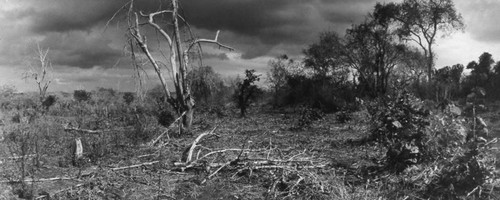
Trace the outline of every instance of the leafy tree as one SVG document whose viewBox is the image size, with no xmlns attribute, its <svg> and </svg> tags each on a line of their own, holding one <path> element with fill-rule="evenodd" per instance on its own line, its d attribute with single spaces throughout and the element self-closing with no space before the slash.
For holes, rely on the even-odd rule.
<svg viewBox="0 0 500 200">
<path fill-rule="evenodd" d="M 427 64 L 428 80 L 431 80 L 433 71 L 435 54 L 433 48 L 439 32 L 444 36 L 451 34 L 454 31 L 464 29 L 464 23 L 461 15 L 458 13 L 452 0 L 405 0 L 400 3 L 377 4 L 375 8 L 375 15 L 381 16 L 382 19 L 393 19 L 393 23 L 396 27 L 396 31 L 401 39 L 415 42 L 422 49 L 427 60 Z"/>
<path fill-rule="evenodd" d="M 435 77 L 436 95 L 436 99 L 438 102 L 444 100 L 450 100 L 458 94 L 459 90 L 460 82 L 464 68 L 464 66 L 460 64 L 456 64 L 451 67 L 447 66 L 442 68 L 435 71 Z"/>
<path fill-rule="evenodd" d="M 464 89 L 467 94 L 474 88 L 480 87 L 485 89 L 488 91 L 488 95 L 494 88 L 492 84 L 492 77 L 494 76 L 494 72 L 492 70 L 492 65 L 495 63 L 490 53 L 484 52 L 479 58 L 478 62 L 472 61 L 467 65 L 467 69 L 472 70 L 470 75 L 466 77 L 464 85 Z"/>
<path fill-rule="evenodd" d="M 306 55 L 305 66 L 311 68 L 316 72 L 316 76 L 325 77 L 332 77 L 332 80 L 341 83 L 346 81 L 349 74 L 354 74 L 354 84 L 357 84 L 360 91 L 373 97 L 386 92 L 388 88 L 390 79 L 396 66 L 404 56 L 405 53 L 411 50 L 403 44 L 398 43 L 396 35 L 391 32 L 390 27 L 391 18 L 374 13 L 368 17 L 365 22 L 351 27 L 347 30 L 346 35 L 342 38 L 336 33 L 323 33 L 320 37 L 319 42 L 311 45 L 304 52 Z"/>
<path fill-rule="evenodd" d="M 347 30 L 346 39 L 346 64 L 354 69 L 359 76 L 359 84 L 363 91 L 373 97 L 386 93 L 389 85 L 389 79 L 392 75 L 393 71 L 399 60 L 407 50 L 405 44 L 397 44 L 395 35 L 390 32 L 388 19 L 380 17 L 376 15 L 371 15 L 364 24 L 354 25 L 352 28 Z"/>
<path fill-rule="evenodd" d="M 326 32 L 321 34 L 317 43 L 311 44 L 308 48 L 303 51 L 306 57 L 304 60 L 305 66 L 313 70 L 316 76 L 323 77 L 334 74 L 338 76 L 339 74 L 334 72 L 343 72 L 342 67 L 343 59 L 342 55 L 344 55 L 345 49 L 345 43 L 341 37 L 337 33 L 333 32 Z"/>
<path fill-rule="evenodd" d="M 426 70 L 425 65 L 425 58 L 423 54 L 414 48 L 408 47 L 406 52 L 401 56 L 399 60 L 398 65 L 394 71 L 395 76 L 402 84 L 407 86 L 412 85 L 416 90 L 420 89 L 420 84 Z"/>
<path fill-rule="evenodd" d="M 241 116 L 244 117 L 246 116 L 246 112 L 251 103 L 256 100 L 258 96 L 262 93 L 261 89 L 256 86 L 255 82 L 260 80 L 259 76 L 261 75 L 255 75 L 255 70 L 251 69 L 253 70 L 245 70 L 245 79 L 242 81 L 237 83 L 237 89 L 235 92 L 233 97 L 235 101 L 237 106 L 240 110 Z"/>
<path fill-rule="evenodd" d="M 346 81 L 348 77 L 348 70 L 344 64 L 346 60 L 345 56 L 347 52 L 344 38 L 340 37 L 337 33 L 333 32 L 325 32 L 320 34 L 319 41 L 310 45 L 307 49 L 304 50 L 305 57 L 304 62 L 305 67 L 312 70 L 314 78 L 319 79 L 323 85 L 327 82 L 335 82 L 336 84 L 340 84 Z"/>
<path fill-rule="evenodd" d="M 489 95 L 493 97 L 498 99 L 500 96 L 500 61 L 496 62 L 493 68 L 493 71 L 491 81 L 491 85 L 492 89 L 490 93 L 489 91 Z"/>
<path fill-rule="evenodd" d="M 282 99 L 286 96 L 290 89 L 288 83 L 291 78 L 298 73 L 303 73 L 301 63 L 297 62 L 293 59 L 289 59 L 287 55 L 283 55 L 269 61 L 267 65 L 271 68 L 267 74 L 267 81 L 271 90 L 273 97 L 273 106 L 276 107 L 283 103 Z"/>
</svg>

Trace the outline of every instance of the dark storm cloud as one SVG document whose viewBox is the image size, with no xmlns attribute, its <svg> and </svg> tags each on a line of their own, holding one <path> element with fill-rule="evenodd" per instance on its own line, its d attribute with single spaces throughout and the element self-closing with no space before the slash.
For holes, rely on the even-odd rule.
<svg viewBox="0 0 500 200">
<path fill-rule="evenodd" d="M 244 59 L 249 59 L 261 56 L 275 56 L 283 51 L 275 49 L 278 47 L 287 49 L 288 53 L 298 55 L 310 43 L 316 40 L 319 33 L 326 30 L 332 30 L 342 32 L 350 23 L 358 21 L 374 6 L 374 0 L 312 0 L 308 1 L 302 0 L 182 0 L 181 5 L 183 14 L 200 37 L 212 37 L 216 30 L 222 30 L 221 40 L 241 52 Z M 106 22 L 129 0 L 48 0 L 44 1 L 33 0 L 26 7 L 14 12 L 18 19 L 24 18 L 30 19 L 29 29 L 35 34 L 45 36 L 44 47 L 50 47 L 55 56 L 54 63 L 64 65 L 86 68 L 96 66 L 110 67 L 122 56 L 121 51 L 110 47 L 109 42 L 105 39 L 91 38 L 84 39 L 83 33 L 98 32 L 103 29 Z M 159 10 L 158 5 L 164 8 L 168 7 L 166 1 L 156 0 L 148 0 L 142 1 L 136 0 L 136 8 L 148 12 Z M 113 23 L 123 23 L 124 17 L 124 9 Z M 218 54 L 218 59 L 226 59 L 223 54 Z M 77 37 L 75 41 L 63 37 Z M 116 33 L 115 37 L 123 37 L 123 30 L 121 35 Z M 58 38 L 51 38 L 55 33 Z"/>
<path fill-rule="evenodd" d="M 118 0 L 87 0 L 83 1 L 79 0 L 51 0 L 52 6 L 47 6 L 42 9 L 37 10 L 32 13 L 33 19 L 32 31 L 40 33 L 49 32 L 62 32 L 76 30 L 81 30 L 86 31 L 98 24 L 103 22 L 103 20 L 109 19 L 118 8 L 126 2 Z"/>
<path fill-rule="evenodd" d="M 76 49 L 63 54 L 55 60 L 55 64 L 74 66 L 82 68 L 91 68 L 95 66 L 100 66 L 108 68 L 112 67 L 119 61 L 122 56 L 122 52 L 118 51 L 108 48 L 98 48 L 96 49 Z"/>
<path fill-rule="evenodd" d="M 103 25 L 117 13 L 115 20 L 124 20 L 123 16 L 127 7 L 123 7 L 128 4 L 129 0 L 45 0 L 34 3 L 40 5 L 41 8 L 37 9 L 31 9 L 31 15 L 33 19 L 32 31 L 41 33 L 48 32 L 63 32 L 77 30 L 86 31 L 98 25 Z M 135 8 L 147 12 L 155 11 L 167 7 L 164 0 L 136 0 Z"/>
<path fill-rule="evenodd" d="M 338 0 L 322 1 L 314 0 L 310 1 L 298 0 L 227 0 L 209 1 L 187 0 L 182 2 L 184 13 L 189 22 L 196 27 L 213 31 L 220 30 L 233 32 L 237 35 L 249 37 L 253 47 L 243 49 L 243 58 L 252 58 L 264 55 L 270 51 L 276 45 L 281 44 L 298 45 L 312 42 L 318 33 L 332 28 L 336 31 L 342 32 L 350 23 L 361 21 L 368 12 L 374 6 L 375 2 L 371 0 Z"/>
<path fill-rule="evenodd" d="M 71 34 L 59 33 L 53 33 L 46 36 L 45 40 L 41 41 L 40 45 L 46 47 L 50 47 L 51 59 L 54 65 L 63 65 L 82 68 L 91 68 L 95 66 L 100 66 L 106 68 L 114 67 L 112 66 L 123 57 L 123 51 L 119 49 L 110 48 L 110 40 L 98 37 L 97 36 L 93 37 L 83 33 L 75 33 Z"/>
</svg>

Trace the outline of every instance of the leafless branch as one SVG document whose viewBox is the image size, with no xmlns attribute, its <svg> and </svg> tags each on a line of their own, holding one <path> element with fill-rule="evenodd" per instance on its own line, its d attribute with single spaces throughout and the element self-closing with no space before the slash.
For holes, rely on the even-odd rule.
<svg viewBox="0 0 500 200">
<path fill-rule="evenodd" d="M 35 179 L 31 178 L 25 179 L 22 181 L 11 181 L 13 180 L 5 181 L 0 181 L 0 183 L 13 183 L 30 182 L 45 182 L 50 181 L 67 180 L 79 180 L 74 178 L 68 177 L 54 177 L 52 178 L 45 178 Z"/>
<path fill-rule="evenodd" d="M 185 53 L 189 52 L 194 45 L 197 45 L 203 43 L 210 43 L 215 44 L 219 46 L 219 48 L 224 48 L 229 50 L 232 51 L 235 49 L 231 47 L 220 43 L 219 41 L 218 43 L 218 38 L 220 31 L 221 30 L 218 30 L 214 39 L 198 39 L 192 42 L 186 50 Z"/>
<path fill-rule="evenodd" d="M 128 166 L 113 168 L 110 170 L 115 171 L 127 169 L 135 168 L 139 167 L 152 165 L 161 162 L 159 161 L 151 161 L 153 162 L 149 162 L 133 165 Z"/>
<path fill-rule="evenodd" d="M 69 132 L 70 131 L 74 131 L 83 133 L 94 134 L 99 134 L 99 135 L 103 133 L 103 131 L 101 130 L 96 130 L 82 129 L 74 127 L 69 127 L 69 125 L 65 125 L 64 130 Z"/>
<path fill-rule="evenodd" d="M 186 113 L 187 112 L 183 112 L 177 119 L 168 126 L 166 130 L 155 139 L 150 142 L 149 141 L 149 146 L 153 146 L 166 134 L 168 134 L 168 130 L 183 117 Z"/>
<path fill-rule="evenodd" d="M 193 152 L 195 148 L 200 141 L 203 137 L 208 135 L 212 135 L 217 127 L 216 127 L 211 130 L 212 131 L 205 132 L 199 135 L 193 142 L 190 148 L 189 149 L 185 163 L 189 163 L 193 160 L 192 159 Z"/>
</svg>

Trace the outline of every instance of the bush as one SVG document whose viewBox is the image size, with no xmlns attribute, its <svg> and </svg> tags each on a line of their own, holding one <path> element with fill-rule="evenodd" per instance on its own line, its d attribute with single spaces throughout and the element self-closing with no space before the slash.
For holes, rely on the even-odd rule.
<svg viewBox="0 0 500 200">
<path fill-rule="evenodd" d="M 87 101 L 91 99 L 91 93 L 84 90 L 75 90 L 73 94 L 74 99 L 80 102 L 83 101 Z"/>
<path fill-rule="evenodd" d="M 436 179 L 433 179 L 427 187 L 426 195 L 429 197 L 435 197 L 440 196 L 446 199 L 458 199 L 465 196 L 474 196 L 485 200 L 489 194 L 491 186 L 485 188 L 486 184 L 492 183 L 495 177 L 494 170 L 495 172 L 495 160 L 491 151 L 491 148 L 483 145 L 480 149 L 474 147 L 468 148 L 465 154 L 456 156 L 449 160 L 444 160 L 444 163 L 441 163 L 442 167 Z"/>
<path fill-rule="evenodd" d="M 313 122 L 323 119 L 324 115 L 324 114 L 321 110 L 309 107 L 307 107 L 302 109 L 300 116 L 294 129 L 301 129 L 310 128 L 313 123 Z"/>
<path fill-rule="evenodd" d="M 161 111 L 157 114 L 158 122 L 158 123 L 165 127 L 169 127 L 174 121 L 175 120 L 175 116 L 174 112 L 167 109 L 165 109 Z"/>
<path fill-rule="evenodd" d="M 56 101 L 56 97 L 54 95 L 50 95 L 48 96 L 43 100 L 42 105 L 45 109 L 49 109 Z"/>
<path fill-rule="evenodd" d="M 428 129 L 429 123 L 428 119 L 429 111 L 422 109 L 422 101 L 407 92 L 403 92 L 402 94 L 382 99 L 376 104 L 371 106 L 370 113 L 373 117 L 372 122 L 372 127 L 371 131 L 373 139 L 379 142 L 387 148 L 386 159 L 386 164 L 398 172 L 401 172 L 409 166 L 415 164 L 420 163 L 430 156 L 426 145 L 429 138 L 429 133 Z"/>
<path fill-rule="evenodd" d="M 340 123 L 346 123 L 351 120 L 352 120 L 352 117 L 350 113 L 346 111 L 342 111 L 340 112 L 336 115 L 337 122 L 338 121 Z"/>
<path fill-rule="evenodd" d="M 131 92 L 125 92 L 123 96 L 123 98 L 126 104 L 129 105 L 134 101 L 134 97 L 135 98 L 133 93 Z"/>
<path fill-rule="evenodd" d="M 251 104 L 251 103 L 256 101 L 258 97 L 262 95 L 263 91 L 255 84 L 255 82 L 260 80 L 259 76 L 261 75 L 255 75 L 255 70 L 245 70 L 245 73 L 246 77 L 242 82 L 238 82 L 237 84 L 237 88 L 234 94 L 233 99 L 240 110 L 241 112 L 241 116 L 244 117 L 246 116 L 247 109 Z"/>
</svg>

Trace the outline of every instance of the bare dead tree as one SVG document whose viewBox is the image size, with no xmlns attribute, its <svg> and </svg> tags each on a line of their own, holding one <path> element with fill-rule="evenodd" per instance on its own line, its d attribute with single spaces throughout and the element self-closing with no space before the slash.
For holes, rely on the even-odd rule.
<svg viewBox="0 0 500 200">
<path fill-rule="evenodd" d="M 53 67 L 52 66 L 51 62 L 47 56 L 49 51 L 49 49 L 42 49 L 38 43 L 37 46 L 37 60 L 38 64 L 34 65 L 30 63 L 29 70 L 23 74 L 23 78 L 26 79 L 33 78 L 37 85 L 38 86 L 40 102 L 43 102 L 46 96 L 46 93 L 49 86 L 52 80 L 48 76 L 48 70 Z"/>
<path fill-rule="evenodd" d="M 128 4 L 128 10 L 127 14 L 128 24 L 128 33 L 134 45 L 140 47 L 138 48 L 147 58 L 147 59 L 154 69 L 164 90 L 167 102 L 177 111 L 177 114 L 186 113 L 182 119 L 182 125 L 184 129 L 189 129 L 192 123 L 194 108 L 195 103 L 187 80 L 187 71 L 190 60 L 190 51 L 204 43 L 214 44 L 223 49 L 233 50 L 234 49 L 218 42 L 219 31 L 218 30 L 214 39 L 193 39 L 183 40 L 181 37 L 181 27 L 185 27 L 190 28 L 184 17 L 179 14 L 179 0 L 169 0 L 171 4 L 169 10 L 162 10 L 150 13 L 146 13 L 134 10 L 134 0 L 131 0 Z M 169 61 L 170 66 L 167 68 L 171 75 L 175 97 L 170 91 L 170 89 L 162 69 L 162 63 L 153 55 L 146 36 L 146 26 L 152 28 L 158 33 L 161 40 L 166 41 L 168 49 Z M 163 19 L 160 17 L 169 17 L 170 21 L 168 26 L 162 26 L 158 19 Z M 132 46 L 132 56 L 135 61 L 134 49 Z"/>
</svg>

